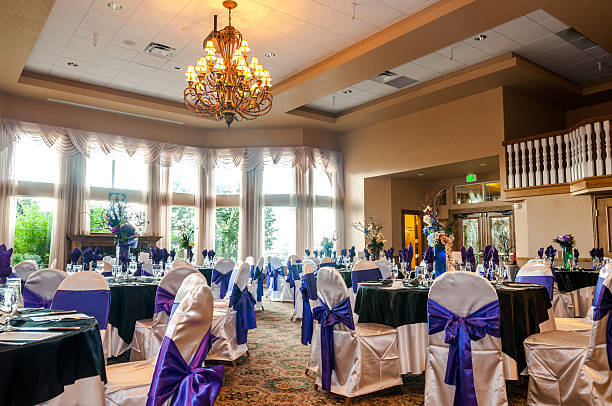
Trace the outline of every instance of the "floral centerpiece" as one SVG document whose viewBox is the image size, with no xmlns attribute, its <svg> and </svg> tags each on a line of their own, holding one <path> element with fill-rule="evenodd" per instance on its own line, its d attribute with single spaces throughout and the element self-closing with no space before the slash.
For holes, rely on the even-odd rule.
<svg viewBox="0 0 612 406">
<path fill-rule="evenodd" d="M 191 261 L 193 257 L 193 253 L 192 251 L 194 246 L 193 237 L 194 233 L 193 230 L 185 226 L 181 225 L 179 228 L 179 247 L 185 251 L 186 258 L 187 258 Z"/>
<path fill-rule="evenodd" d="M 367 248 L 369 248 L 372 253 L 373 259 L 371 260 L 378 260 L 384 245 L 387 241 L 381 231 L 383 227 L 382 224 L 376 222 L 373 217 L 369 217 L 364 223 L 360 222 L 351 224 L 354 228 L 363 233 L 365 237 L 368 241 Z"/>
<path fill-rule="evenodd" d="M 563 267 L 566 269 L 571 269 L 573 265 L 573 248 L 576 244 L 575 237 L 571 234 L 566 234 L 557 237 L 553 239 L 553 242 L 558 244 L 561 248 L 563 253 Z"/>
<path fill-rule="evenodd" d="M 106 216 L 106 220 L 111 233 L 114 235 L 114 241 L 117 248 L 117 257 L 124 265 L 126 260 L 129 261 L 129 248 L 137 248 L 138 241 L 136 227 L 129 223 L 125 203 L 123 202 L 112 202 Z"/>
<path fill-rule="evenodd" d="M 452 258 L 451 252 L 454 239 L 451 227 L 446 226 L 439 221 L 439 212 L 428 203 L 423 210 L 423 223 L 425 223 L 423 231 L 427 238 L 428 244 L 434 247 L 435 257 L 435 271 L 438 276 L 445 272 L 449 266 Z M 434 200 L 436 200 L 441 192 L 440 191 Z"/>
</svg>

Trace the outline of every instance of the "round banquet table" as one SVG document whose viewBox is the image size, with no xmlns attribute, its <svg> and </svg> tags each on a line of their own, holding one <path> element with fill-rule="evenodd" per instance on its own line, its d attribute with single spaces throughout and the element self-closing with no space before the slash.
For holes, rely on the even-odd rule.
<svg viewBox="0 0 612 406">
<path fill-rule="evenodd" d="M 519 373 L 526 367 L 526 363 L 523 344 L 524 339 L 530 335 L 540 332 L 539 325 L 548 319 L 548 310 L 552 306 L 547 289 L 539 285 L 509 282 L 504 282 L 503 286 L 496 289 L 500 304 L 501 320 L 501 333 L 502 351 L 516 362 Z M 354 311 L 359 315 L 358 323 L 377 323 L 396 328 L 403 325 L 419 323 L 427 323 L 427 303 L 429 287 L 411 287 L 397 288 L 367 285 L 360 284 L 357 292 Z"/>
<path fill-rule="evenodd" d="M 51 324 L 43 321 L 36 322 L 24 317 L 43 312 L 38 309 L 30 309 L 22 312 L 10 323 L 15 327 L 79 327 L 73 331 L 62 331 L 50 338 L 33 341 L 27 341 L 23 344 L 8 344 L 0 343 L 0 404 L 5 406 L 16 405 L 30 405 L 42 403 L 52 399 L 64 392 L 64 387 L 72 384 L 81 379 L 98 376 L 106 384 L 105 363 L 100 335 L 96 320 L 92 318 L 78 320 L 70 319 L 55 321 Z M 55 311 L 46 309 L 45 313 Z"/>
<path fill-rule="evenodd" d="M 209 286 L 211 286 L 212 273 L 213 269 L 211 268 L 198 266 L 197 268 L 200 273 L 205 277 Z"/>
<path fill-rule="evenodd" d="M 150 283 L 134 281 L 128 282 L 118 282 L 111 280 L 109 283 L 111 297 L 108 323 L 117 329 L 119 337 L 127 344 L 131 344 L 137 320 L 148 319 L 152 318 L 154 313 L 155 299 L 158 282 L 150 282 Z"/>
<path fill-rule="evenodd" d="M 344 280 L 345 283 L 347 288 L 352 288 L 352 286 L 351 271 L 339 271 L 340 274 Z"/>
<path fill-rule="evenodd" d="M 555 270 L 556 279 L 559 291 L 562 292 L 570 292 L 584 288 L 592 287 L 596 286 L 599 275 L 599 271 L 589 270 L 568 271 L 562 270 Z"/>
</svg>

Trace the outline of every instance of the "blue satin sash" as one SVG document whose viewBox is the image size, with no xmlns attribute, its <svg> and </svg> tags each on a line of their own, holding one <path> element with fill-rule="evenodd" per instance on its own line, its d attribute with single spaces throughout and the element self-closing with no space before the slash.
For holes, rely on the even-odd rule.
<svg viewBox="0 0 612 406">
<path fill-rule="evenodd" d="M 317 300 L 316 281 L 314 274 L 309 273 L 302 276 L 301 281 L 300 291 L 302 295 L 303 305 L 303 311 L 301 329 L 301 341 L 303 345 L 308 345 L 312 342 L 313 326 L 313 316 L 310 304 L 310 300 Z"/>
<path fill-rule="evenodd" d="M 515 279 L 516 282 L 525 283 L 530 283 L 539 285 L 544 286 L 548 290 L 550 299 L 552 300 L 554 277 L 545 275 L 538 275 L 536 276 L 517 276 Z"/>
<path fill-rule="evenodd" d="M 334 345 L 333 338 L 333 326 L 339 323 L 342 323 L 352 330 L 355 330 L 349 298 L 347 297 L 331 309 L 319 299 L 320 305 L 313 309 L 313 316 L 320 323 L 321 341 L 321 365 L 322 373 L 321 380 L 323 390 L 330 391 L 331 385 L 331 376 L 332 372 L 335 368 Z"/>
<path fill-rule="evenodd" d="M 355 294 L 358 288 L 358 283 L 362 282 L 371 281 L 377 281 L 382 279 L 382 275 L 378 267 L 373 269 L 357 270 L 353 270 L 351 273 L 352 288 Z"/>
<path fill-rule="evenodd" d="M 229 272 L 225 274 L 223 274 L 217 270 L 213 268 L 212 275 L 212 283 L 218 284 L 220 289 L 220 298 L 222 299 L 226 296 L 229 285 L 230 280 L 233 272 Z"/>
<path fill-rule="evenodd" d="M 477 406 L 477 402 L 474 383 L 471 348 L 471 340 L 479 340 L 488 334 L 500 338 L 500 316 L 499 301 L 495 300 L 463 318 L 457 315 L 431 299 L 428 299 L 428 314 L 429 336 L 444 331 L 445 335 L 445 343 L 449 344 L 449 349 L 445 379 L 446 384 L 456 386 L 454 400 L 454 406 Z"/>
<path fill-rule="evenodd" d="M 268 286 L 271 278 L 272 282 L 272 287 L 274 291 L 278 291 L 278 284 L 277 277 L 280 276 L 284 276 L 282 265 L 278 268 L 274 269 L 271 265 L 272 264 L 268 264 Z"/>
<path fill-rule="evenodd" d="M 236 312 L 236 336 L 238 344 L 245 344 L 247 341 L 248 330 L 256 328 L 256 322 L 254 310 L 255 300 L 247 288 L 241 291 L 235 283 L 234 285 L 230 299 L 229 304 Z"/>
<path fill-rule="evenodd" d="M 22 294 L 24 305 L 24 307 L 29 308 L 51 308 L 51 300 L 47 301 L 31 290 L 24 286 L 22 289 Z"/>
<path fill-rule="evenodd" d="M 73 310 L 95 317 L 100 330 L 105 330 L 107 326 L 110 309 L 110 291 L 105 289 L 99 290 L 84 290 L 80 291 L 66 290 L 57 290 L 53 299 L 51 308 L 62 310 Z"/>
<path fill-rule="evenodd" d="M 193 359 L 188 366 L 173 340 L 168 337 L 164 336 L 155 368 L 146 404 L 148 406 L 160 406 L 169 399 L 172 398 L 169 404 L 173 406 L 209 406 L 214 404 L 223 383 L 224 368 L 222 365 L 210 367 L 203 367 L 202 365 L 212 345 L 218 339 L 212 335 L 209 329 L 201 343 Z"/>
<path fill-rule="evenodd" d="M 155 302 L 154 313 L 158 313 L 164 311 L 169 317 L 171 314 L 172 308 L 175 297 L 175 295 L 160 286 L 158 286 L 156 293 Z"/>
<path fill-rule="evenodd" d="M 604 316 L 608 315 L 608 318 L 606 328 L 606 348 L 609 367 L 612 371 L 612 318 L 610 312 L 612 309 L 612 294 L 608 288 L 602 282 L 601 288 L 594 299 L 593 320 L 596 321 L 601 320 Z"/>
<path fill-rule="evenodd" d="M 257 297 L 256 299 L 257 303 L 261 302 L 262 301 L 263 293 L 263 275 L 262 270 L 258 267 L 256 266 L 253 271 L 253 274 L 252 279 L 257 281 L 257 294 L 256 292 Z"/>
</svg>

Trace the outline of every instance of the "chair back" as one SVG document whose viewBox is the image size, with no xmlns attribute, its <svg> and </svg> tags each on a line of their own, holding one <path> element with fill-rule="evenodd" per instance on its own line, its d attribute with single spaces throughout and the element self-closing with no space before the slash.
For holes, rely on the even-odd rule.
<svg viewBox="0 0 612 406">
<path fill-rule="evenodd" d="M 223 299 L 227 294 L 227 292 L 230 286 L 230 280 L 235 266 L 235 262 L 229 258 L 222 258 L 217 261 L 212 272 L 212 281 L 211 286 L 219 291 L 219 297 L 216 299 Z"/>
<path fill-rule="evenodd" d="M 253 266 L 255 264 L 255 260 L 253 256 L 248 256 L 245 258 L 245 262 L 251 266 Z"/>
<path fill-rule="evenodd" d="M 609 374 L 612 369 L 612 318 L 610 313 L 612 310 L 612 273 L 609 269 L 605 271 L 606 275 L 594 298 L 593 307 L 593 321 L 589 343 L 589 348 L 585 362 L 591 371 L 600 376 L 606 373 Z"/>
<path fill-rule="evenodd" d="M 600 270 L 593 297 L 593 306 L 594 306 L 596 298 L 598 297 L 599 293 L 603 286 L 604 282 L 608 276 L 608 275 L 612 274 L 612 264 L 605 264 Z"/>
<path fill-rule="evenodd" d="M 529 283 L 540 285 L 546 287 L 552 300 L 554 277 L 551 270 L 544 260 L 539 260 L 527 263 L 522 267 L 520 269 L 516 275 L 515 280 L 516 282 Z"/>
<path fill-rule="evenodd" d="M 297 255 L 290 255 L 287 260 L 288 264 L 293 264 L 291 265 L 297 264 L 302 262 Z"/>
<path fill-rule="evenodd" d="M 13 266 L 13 270 L 21 280 L 25 282 L 31 274 L 38 270 L 38 266 L 36 262 L 31 260 L 27 260 L 17 264 Z"/>
<path fill-rule="evenodd" d="M 317 295 L 320 301 L 324 303 L 327 307 L 331 309 L 348 297 L 347 288 L 343 278 L 337 270 L 329 267 L 325 267 L 320 269 L 319 270 L 317 276 Z"/>
<path fill-rule="evenodd" d="M 188 261 L 183 259 L 179 259 L 172 262 L 172 270 L 179 267 L 190 267 L 195 269 L 195 267 Z"/>
<path fill-rule="evenodd" d="M 320 262 L 319 266 L 321 267 L 328 266 L 334 268 L 335 268 L 335 261 L 333 258 L 329 257 L 325 257 L 321 259 Z"/>
<path fill-rule="evenodd" d="M 189 266 L 179 266 L 168 273 L 162 278 L 157 289 L 155 300 L 154 315 L 153 314 L 152 328 L 154 335 L 161 339 L 166 329 L 173 305 L 175 297 L 182 283 L 186 277 L 192 274 L 199 273 L 198 271 Z"/>
<path fill-rule="evenodd" d="M 254 308 L 256 301 L 253 297 L 248 288 L 249 272 L 249 266 L 245 262 L 236 272 L 234 285 L 229 300 L 229 306 L 235 310 L 236 314 L 236 340 L 239 345 L 245 344 L 247 341 L 248 330 L 256 328 L 256 322 Z"/>
<path fill-rule="evenodd" d="M 215 340 L 210 331 L 213 317 L 213 295 L 209 286 L 197 282 L 185 289 L 184 296 L 168 323 L 168 327 L 163 337 L 152 378 L 148 396 L 148 400 L 153 404 L 164 404 L 173 398 L 181 404 L 213 404 L 221 387 L 223 378 L 223 366 L 203 367 L 204 361 L 212 344 Z M 186 283 L 191 284 L 194 278 L 190 278 Z"/>
<path fill-rule="evenodd" d="M 317 268 L 320 264 L 320 259 L 318 257 L 312 256 L 308 256 L 304 258 L 304 263 L 307 260 L 309 260 L 316 264 L 317 266 Z"/>
<path fill-rule="evenodd" d="M 374 263 L 379 269 L 381 273 L 382 279 L 388 279 L 392 278 L 392 272 L 393 274 L 392 266 L 391 262 L 385 259 L 381 259 L 381 260 L 374 261 Z"/>
<path fill-rule="evenodd" d="M 282 261 L 277 257 L 269 257 L 268 259 L 268 263 L 270 267 L 274 270 L 282 269 L 283 265 L 282 266 Z"/>
<path fill-rule="evenodd" d="M 74 310 L 96 318 L 100 330 L 105 330 L 108 322 L 110 307 L 110 292 L 108 284 L 104 277 L 98 273 L 93 271 L 76 272 L 64 279 L 55 293 L 51 307 L 54 309 L 67 310 Z"/>
<path fill-rule="evenodd" d="M 50 307 L 57 288 L 68 275 L 64 272 L 56 269 L 44 268 L 34 272 L 28 277 L 22 290 L 23 299 L 24 303 L 24 307 L 33 308 L 39 307 L 48 308 Z"/>
<path fill-rule="evenodd" d="M 366 260 L 361 260 L 354 265 L 353 270 L 351 274 L 352 288 L 354 293 L 356 293 L 360 282 L 371 281 L 376 281 L 382 279 L 382 274 L 379 268 L 374 262 Z"/>
<path fill-rule="evenodd" d="M 207 281 L 205 277 L 200 272 L 196 272 L 186 276 L 181 284 L 177 293 L 175 297 L 170 316 L 170 319 L 180 303 L 191 290 L 201 285 L 207 285 Z"/>
</svg>

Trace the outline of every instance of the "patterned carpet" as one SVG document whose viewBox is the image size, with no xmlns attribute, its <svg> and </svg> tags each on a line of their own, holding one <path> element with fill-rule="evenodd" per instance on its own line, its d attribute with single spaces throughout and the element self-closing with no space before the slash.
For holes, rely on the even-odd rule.
<svg viewBox="0 0 612 406">
<path fill-rule="evenodd" d="M 344 405 L 343 397 L 314 389 L 314 379 L 305 376 L 304 371 L 310 348 L 300 344 L 300 324 L 290 320 L 293 309 L 291 303 L 276 303 L 265 301 L 265 312 L 256 312 L 258 329 L 249 331 L 248 342 L 250 357 L 239 358 L 237 367 L 226 366 L 224 384 L 215 405 Z M 404 395 L 398 387 L 353 399 L 353 405 L 423 405 L 424 379 L 423 375 L 410 375 L 404 377 Z M 526 405 L 527 379 L 517 382 L 508 382 L 507 386 L 510 405 Z"/>
</svg>

